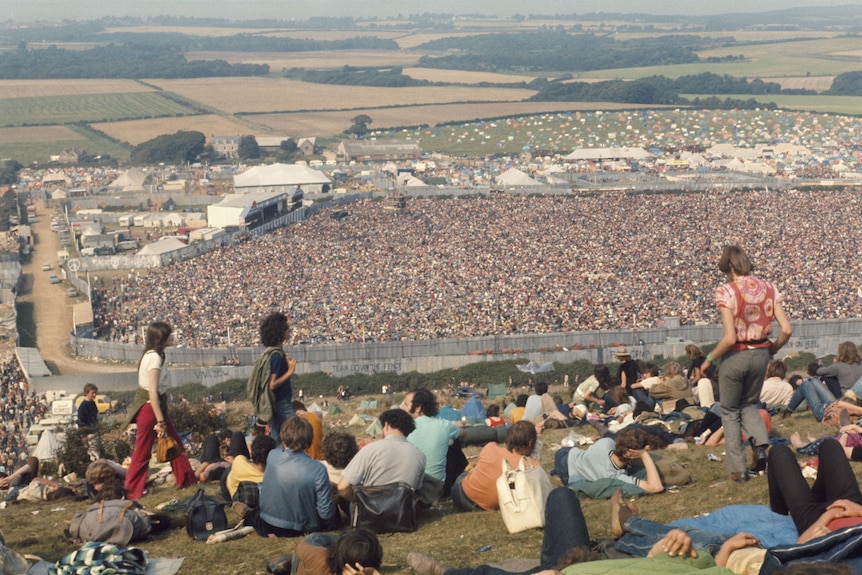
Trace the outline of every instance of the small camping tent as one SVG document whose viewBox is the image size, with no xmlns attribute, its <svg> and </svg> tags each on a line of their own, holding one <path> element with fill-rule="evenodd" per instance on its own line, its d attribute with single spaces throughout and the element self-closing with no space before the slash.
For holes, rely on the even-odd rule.
<svg viewBox="0 0 862 575">
<path fill-rule="evenodd" d="M 55 433 L 50 430 L 45 430 L 42 433 L 39 441 L 32 455 L 42 461 L 50 461 L 55 459 L 57 453 L 62 447 L 62 443 L 56 435 Z"/>
<path fill-rule="evenodd" d="M 379 419 L 374 419 L 374 421 L 366 428 L 365 433 L 370 436 L 374 437 L 381 436 L 383 432 L 381 423 L 380 423 Z"/>
<path fill-rule="evenodd" d="M 328 415 L 334 415 L 341 414 L 344 412 L 343 411 L 337 404 L 333 403 L 329 406 L 328 412 L 327 410 Z"/>
<path fill-rule="evenodd" d="M 460 411 L 462 418 L 466 417 L 469 424 L 477 424 L 484 423 L 486 416 L 486 410 L 481 401 L 477 397 L 473 396 L 467 400 L 465 404 Z"/>
</svg>

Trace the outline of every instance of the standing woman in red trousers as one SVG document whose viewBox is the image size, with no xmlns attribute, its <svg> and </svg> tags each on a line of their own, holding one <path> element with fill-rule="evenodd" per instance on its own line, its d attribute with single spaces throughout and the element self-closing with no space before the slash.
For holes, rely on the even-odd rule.
<svg viewBox="0 0 862 575">
<path fill-rule="evenodd" d="M 145 339 L 145 350 L 138 367 L 138 388 L 127 423 L 137 422 L 137 431 L 135 445 L 125 482 L 125 486 L 129 499 L 136 500 L 144 494 L 153 445 L 157 436 L 169 435 L 182 447 L 182 441 L 174 426 L 168 417 L 166 393 L 159 393 L 159 387 L 167 382 L 167 367 L 165 363 L 165 349 L 174 343 L 171 326 L 164 322 L 153 322 L 148 326 Z M 184 449 L 180 455 L 170 462 L 178 489 L 197 482 Z"/>
</svg>

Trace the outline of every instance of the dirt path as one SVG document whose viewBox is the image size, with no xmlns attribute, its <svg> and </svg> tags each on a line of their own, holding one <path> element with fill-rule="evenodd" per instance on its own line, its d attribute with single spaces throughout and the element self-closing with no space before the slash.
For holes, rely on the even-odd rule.
<svg viewBox="0 0 862 575">
<path fill-rule="evenodd" d="M 18 298 L 21 304 L 32 306 L 36 345 L 42 357 L 53 374 L 115 373 L 135 370 L 132 366 L 105 364 L 72 357 L 69 341 L 72 326 L 73 304 L 84 301 L 82 296 L 69 297 L 66 292 L 71 285 L 67 282 L 51 284 L 48 277 L 55 273 L 62 279 L 62 271 L 58 267 L 57 253 L 62 247 L 58 235 L 50 230 L 52 211 L 44 206 L 43 202 L 38 202 L 37 222 L 30 225 L 34 240 L 34 252 L 30 262 L 22 267 L 22 286 Z M 43 271 L 42 266 L 48 262 L 53 268 L 49 271 Z M 33 334 L 22 334 L 26 339 L 33 340 Z"/>
</svg>

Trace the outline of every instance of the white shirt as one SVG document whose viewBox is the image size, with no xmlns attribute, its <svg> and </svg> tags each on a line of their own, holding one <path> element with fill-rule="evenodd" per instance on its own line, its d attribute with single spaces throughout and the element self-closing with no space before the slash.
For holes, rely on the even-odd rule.
<svg viewBox="0 0 862 575">
<path fill-rule="evenodd" d="M 138 373 L 138 384 L 140 388 L 149 389 L 149 372 L 154 369 L 161 371 L 158 379 L 160 388 L 167 382 L 167 366 L 163 364 L 162 359 L 155 351 L 151 350 L 146 352 L 141 361 Z"/>
</svg>

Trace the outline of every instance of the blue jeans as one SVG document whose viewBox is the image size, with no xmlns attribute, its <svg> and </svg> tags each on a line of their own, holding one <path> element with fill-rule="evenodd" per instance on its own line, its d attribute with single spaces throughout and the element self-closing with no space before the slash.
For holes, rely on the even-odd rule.
<svg viewBox="0 0 862 575">
<path fill-rule="evenodd" d="M 462 487 L 462 483 L 468 472 L 462 472 L 455 480 L 451 489 L 451 496 L 454 506 L 460 511 L 470 512 L 475 511 L 482 511 L 482 508 L 470 499 L 464 492 Z"/>
<path fill-rule="evenodd" d="M 562 447 L 555 453 L 555 466 L 552 475 L 556 474 L 564 485 L 568 485 L 569 476 L 568 469 L 568 455 L 572 448 L 570 447 Z"/>
<path fill-rule="evenodd" d="M 817 421 L 822 421 L 825 410 L 828 405 L 836 401 L 836 398 L 818 378 L 809 377 L 802 381 L 793 394 L 787 407 L 790 412 L 795 411 L 804 399 L 810 408 Z"/>
<path fill-rule="evenodd" d="M 549 495 L 545 509 L 545 525 L 539 566 L 520 573 L 522 575 L 528 575 L 543 570 L 555 568 L 560 559 L 572 548 L 591 548 L 586 523 L 577 497 L 569 488 L 557 487 Z M 454 568 L 446 571 L 444 575 L 520 575 L 484 564 L 474 568 Z"/>
<path fill-rule="evenodd" d="M 854 384 L 851 389 L 851 391 L 855 394 L 857 398 L 862 398 L 862 377 L 860 377 Z"/>
<path fill-rule="evenodd" d="M 291 399 L 283 399 L 273 404 L 273 416 L 270 422 L 270 434 L 276 441 L 276 445 L 281 445 L 280 430 L 283 423 L 295 415 L 295 411 L 293 407 Z"/>
<path fill-rule="evenodd" d="M 623 524 L 624 535 L 616 541 L 615 546 L 616 550 L 638 557 L 646 557 L 652 547 L 674 528 L 666 525 L 661 524 L 633 515 Z M 691 527 L 681 528 L 691 537 L 693 548 L 704 551 L 714 556 L 728 537 L 724 535 Z"/>
</svg>

